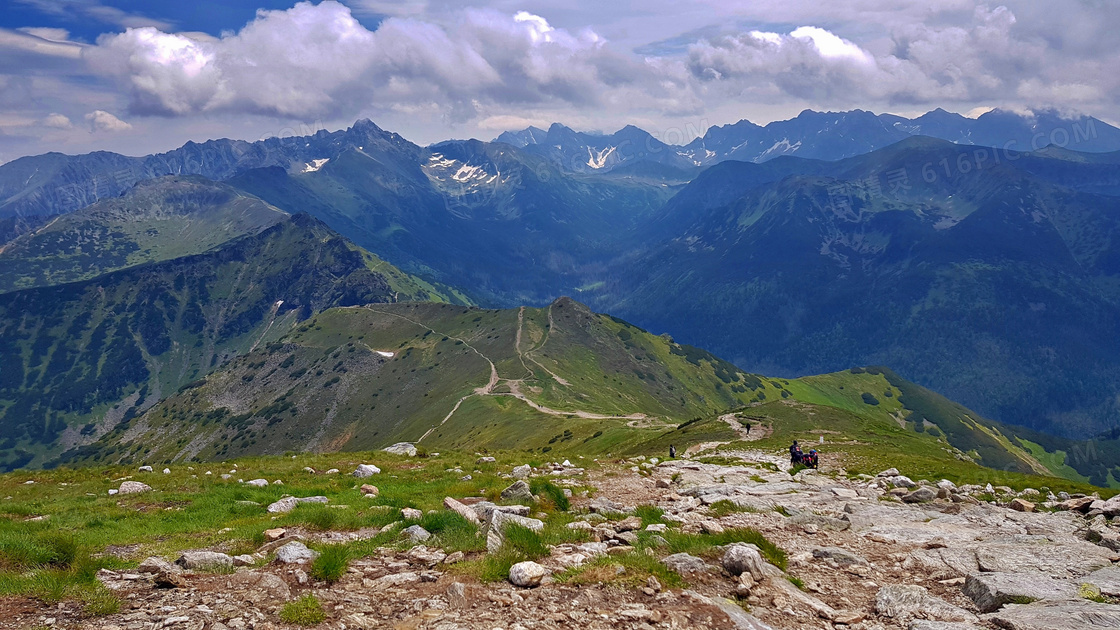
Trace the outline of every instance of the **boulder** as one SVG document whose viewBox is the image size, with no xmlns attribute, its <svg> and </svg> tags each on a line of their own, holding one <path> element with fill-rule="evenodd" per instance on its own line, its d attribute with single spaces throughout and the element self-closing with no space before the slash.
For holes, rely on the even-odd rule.
<svg viewBox="0 0 1120 630">
<path fill-rule="evenodd" d="M 445 508 L 458 514 L 472 524 L 479 525 L 481 522 L 477 513 L 470 507 L 450 497 L 445 497 L 443 504 Z"/>
<path fill-rule="evenodd" d="M 915 488 L 919 485 L 909 478 L 903 475 L 898 475 L 887 479 L 888 482 L 894 486 L 908 488 Z"/>
<path fill-rule="evenodd" d="M 144 574 L 154 574 L 162 572 L 172 572 L 176 573 L 180 571 L 180 567 L 167 561 L 162 558 L 153 556 L 146 559 L 137 567 L 137 572 Z"/>
<path fill-rule="evenodd" d="M 282 528 L 274 528 L 263 531 L 263 535 L 267 542 L 270 542 L 278 540 L 284 537 L 287 532 Z"/>
<path fill-rule="evenodd" d="M 919 617 L 933 621 L 977 622 L 978 618 L 970 612 L 942 600 L 932 595 L 924 587 L 911 585 L 889 585 L 880 589 L 876 597 L 875 604 L 877 612 L 884 616 L 894 618 Z"/>
<path fill-rule="evenodd" d="M 709 569 L 709 565 L 702 559 L 685 553 L 678 553 L 665 557 L 660 562 L 670 569 L 682 575 L 690 573 L 701 573 L 705 572 Z"/>
<path fill-rule="evenodd" d="M 253 555 L 243 554 L 241 555 L 233 556 L 233 562 L 235 567 L 251 566 L 256 563 L 256 559 Z"/>
<path fill-rule="evenodd" d="M 276 561 L 284 564 L 300 564 L 309 563 L 319 556 L 319 553 L 306 547 L 302 542 L 293 541 L 278 548 L 275 553 L 275 557 Z"/>
<path fill-rule="evenodd" d="M 401 511 L 402 518 L 405 520 L 419 520 L 423 518 L 423 513 L 421 510 L 413 508 L 403 508 Z"/>
<path fill-rule="evenodd" d="M 367 478 L 375 474 L 378 474 L 382 471 L 377 466 L 370 464 L 359 464 L 356 469 L 352 474 L 354 477 L 361 478 Z"/>
<path fill-rule="evenodd" d="M 531 466 L 527 465 L 516 466 L 512 471 L 512 476 L 516 479 L 524 479 L 528 478 L 532 471 Z"/>
<path fill-rule="evenodd" d="M 858 497 L 858 493 L 854 490 L 847 488 L 843 488 L 837 487 L 831 489 L 831 493 L 835 496 L 842 499 L 855 499 Z"/>
<path fill-rule="evenodd" d="M 267 487 L 269 484 L 267 480 L 262 478 L 257 478 L 259 479 L 254 479 L 247 482 L 246 481 L 246 485 L 257 487 Z"/>
<path fill-rule="evenodd" d="M 324 496 L 314 496 L 312 497 L 287 497 L 279 500 L 271 504 L 266 508 L 269 513 L 284 513 L 289 512 L 295 508 L 299 503 L 318 503 L 325 504 L 329 502 L 328 498 Z"/>
<path fill-rule="evenodd" d="M 1113 517 L 1120 516 L 1120 495 L 1117 495 L 1106 501 L 1102 505 L 1097 508 L 1107 517 Z"/>
<path fill-rule="evenodd" d="M 937 498 L 937 491 L 929 487 L 921 487 L 901 497 L 904 503 L 924 503 L 932 501 Z"/>
<path fill-rule="evenodd" d="M 1064 500 L 1058 505 L 1059 509 L 1071 511 L 1083 512 L 1087 512 L 1095 499 L 1094 497 L 1083 497 L 1079 498 L 1072 498 Z"/>
<path fill-rule="evenodd" d="M 152 488 L 146 484 L 134 481 L 123 481 L 118 490 L 119 494 L 125 495 L 126 494 L 135 494 L 147 492 L 152 490 Z"/>
<path fill-rule="evenodd" d="M 233 567 L 233 559 L 227 554 L 212 551 L 203 550 L 183 552 L 175 563 L 185 569 L 192 570 L 219 570 Z"/>
<path fill-rule="evenodd" d="M 533 496 L 528 483 L 520 479 L 503 490 L 500 495 L 503 500 L 513 501 L 522 500 L 532 500 Z"/>
<path fill-rule="evenodd" d="M 360 488 L 361 493 L 366 496 L 375 497 L 379 496 L 379 489 L 375 486 L 368 484 L 363 484 Z"/>
<path fill-rule="evenodd" d="M 503 512 L 520 516 L 527 516 L 531 510 L 528 506 L 521 505 L 499 506 L 493 503 L 486 501 L 481 501 L 470 506 L 481 522 L 487 522 L 491 519 L 493 512 Z"/>
<path fill-rule="evenodd" d="M 734 576 L 739 576 L 745 573 L 750 575 L 756 581 L 761 581 L 766 575 L 764 567 L 765 563 L 758 549 L 755 545 L 740 543 L 728 545 L 721 559 L 721 563 L 724 569 Z"/>
<path fill-rule="evenodd" d="M 1033 503 L 1021 498 L 1017 498 L 1012 500 L 1009 506 L 1012 509 L 1021 512 L 1034 512 L 1036 505 Z"/>
<path fill-rule="evenodd" d="M 406 442 L 399 442 L 383 449 L 382 450 L 389 453 L 399 455 L 405 455 L 410 457 L 414 457 L 417 455 L 418 451 L 414 444 Z"/>
<path fill-rule="evenodd" d="M 419 525 L 412 525 L 402 530 L 403 534 L 408 536 L 413 542 L 422 542 L 431 538 L 431 533 Z"/>
<path fill-rule="evenodd" d="M 546 568 L 535 562 L 530 561 L 526 561 L 515 564 L 510 568 L 509 577 L 509 581 L 516 586 L 525 588 L 529 588 L 539 586 L 542 580 L 549 572 Z"/>
<path fill-rule="evenodd" d="M 1082 600 L 1066 602 L 1040 602 L 1029 604 L 1008 604 L 997 612 L 987 615 L 985 619 L 1007 630 L 1114 630 L 1120 627 L 1120 606 Z"/>
<path fill-rule="evenodd" d="M 139 472 L 153 472 L 153 467 L 149 465 L 144 465 L 146 466 L 140 466 L 138 469 Z"/>
<path fill-rule="evenodd" d="M 995 611 L 1008 603 L 1025 603 L 1025 601 L 1053 600 L 1057 601 L 1078 599 L 1078 586 L 1070 582 L 1055 579 L 1045 573 L 1034 572 L 1017 574 L 1001 573 L 975 573 L 968 576 L 961 591 L 973 601 L 979 610 L 986 613 Z"/>
<path fill-rule="evenodd" d="M 489 463 L 495 463 L 496 459 L 491 456 L 483 456 L 476 459 L 476 464 Z"/>
<path fill-rule="evenodd" d="M 613 527 L 615 530 L 620 532 L 633 531 L 637 530 L 641 528 L 642 522 L 640 518 L 635 516 L 632 516 L 615 523 Z"/>
<path fill-rule="evenodd" d="M 981 572 L 1018 573 L 1038 572 L 1059 577 L 1082 577 L 1098 569 L 1111 565 L 1112 552 L 1104 548 L 1084 541 L 1056 544 L 1044 540 L 1035 542 L 1027 541 L 1020 543 L 998 543 L 984 544 L 976 548 L 976 558 Z"/>
<path fill-rule="evenodd" d="M 487 533 L 487 551 L 496 552 L 501 548 L 505 541 L 504 530 L 512 524 L 521 526 L 536 532 L 543 531 L 544 523 L 540 520 L 516 515 L 500 511 L 494 511 L 491 516 Z"/>
</svg>

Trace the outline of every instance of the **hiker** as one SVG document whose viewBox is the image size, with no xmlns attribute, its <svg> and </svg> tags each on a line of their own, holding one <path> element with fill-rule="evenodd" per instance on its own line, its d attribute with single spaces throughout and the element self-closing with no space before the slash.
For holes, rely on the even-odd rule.
<svg viewBox="0 0 1120 630">
<path fill-rule="evenodd" d="M 669 450 L 669 455 L 672 460 L 676 457 L 676 450 L 674 445 L 670 445 Z"/>
<path fill-rule="evenodd" d="M 796 464 L 800 463 L 802 458 L 802 453 L 797 441 L 795 439 L 789 449 L 791 457 L 791 463 Z"/>
</svg>

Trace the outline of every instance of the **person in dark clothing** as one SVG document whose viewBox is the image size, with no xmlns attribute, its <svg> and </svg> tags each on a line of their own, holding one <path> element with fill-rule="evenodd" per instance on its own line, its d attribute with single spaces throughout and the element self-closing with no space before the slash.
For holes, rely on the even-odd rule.
<svg viewBox="0 0 1120 630">
<path fill-rule="evenodd" d="M 676 450 L 674 445 L 670 445 L 669 452 L 670 458 L 675 458 L 676 456 Z"/>
<path fill-rule="evenodd" d="M 790 453 L 791 457 L 791 463 L 796 464 L 801 462 L 802 453 L 797 441 L 795 440 L 789 448 Z"/>
</svg>

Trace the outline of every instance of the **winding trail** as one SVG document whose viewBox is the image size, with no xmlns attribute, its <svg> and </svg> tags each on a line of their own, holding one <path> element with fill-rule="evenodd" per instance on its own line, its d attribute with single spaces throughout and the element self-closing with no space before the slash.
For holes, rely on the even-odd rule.
<svg viewBox="0 0 1120 630">
<path fill-rule="evenodd" d="M 421 442 L 433 432 L 447 423 L 454 415 L 465 401 L 476 396 L 512 397 L 523 402 L 535 410 L 548 415 L 567 417 L 578 417 L 583 419 L 641 421 L 648 420 L 649 416 L 642 413 L 623 415 L 602 414 L 580 410 L 567 411 L 554 409 L 541 405 L 524 395 L 519 389 L 524 379 L 504 379 L 500 377 L 494 362 L 464 339 L 443 333 L 421 322 L 403 315 L 382 310 L 369 305 L 361 307 L 380 314 L 401 319 L 432 333 L 458 341 L 487 362 L 490 368 L 489 380 L 486 385 L 477 388 L 459 399 L 445 417 L 437 424 L 428 429 L 415 443 Z M 529 353 L 542 347 L 547 340 L 547 335 L 540 345 L 524 354 L 520 349 L 524 319 L 524 306 L 518 312 L 518 325 L 515 337 L 515 349 L 529 375 L 533 373 L 523 362 L 526 357 L 547 372 L 560 384 L 566 386 L 570 384 L 531 357 Z M 509 386 L 510 392 L 495 392 L 495 387 L 504 382 Z M 549 312 L 550 330 L 554 327 L 550 306 Z"/>
</svg>

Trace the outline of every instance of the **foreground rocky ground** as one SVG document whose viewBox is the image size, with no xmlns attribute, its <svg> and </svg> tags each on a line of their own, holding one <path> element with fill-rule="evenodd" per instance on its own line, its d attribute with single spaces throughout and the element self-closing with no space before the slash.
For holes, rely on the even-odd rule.
<svg viewBox="0 0 1120 630">
<path fill-rule="evenodd" d="M 554 546 L 549 556 L 515 570 L 511 580 L 485 583 L 461 568 L 463 557 L 423 545 L 425 532 L 393 523 L 417 544 L 383 548 L 354 562 L 336 584 L 309 578 L 310 552 L 303 543 L 373 537 L 378 531 L 339 532 L 273 531 L 258 553 L 232 558 L 216 551 L 183 554 L 177 565 L 158 558 L 144 561 L 136 571 L 102 571 L 98 578 L 125 602 L 118 613 L 99 618 L 82 618 L 79 607 L 65 602 L 50 608 L 15 599 L 4 602 L 0 628 L 39 628 L 234 630 L 296 627 L 279 620 L 283 605 L 310 592 L 326 613 L 320 628 L 466 629 L 663 628 L 972 630 L 976 629 L 1045 630 L 1120 629 L 1120 500 L 1045 495 L 1039 491 L 916 482 L 894 471 L 856 479 L 807 471 L 789 476 L 781 460 L 759 453 L 724 453 L 719 464 L 685 460 L 616 462 L 589 474 L 568 465 L 510 472 L 512 476 L 542 476 L 596 488 L 589 496 L 573 496 L 572 510 L 582 515 L 570 527 L 587 531 L 592 542 Z M 654 541 L 664 527 L 706 534 L 751 527 L 788 553 L 786 571 L 764 561 L 754 545 L 734 544 L 702 557 L 639 545 L 683 578 L 684 586 L 673 588 L 654 579 L 627 582 L 627 566 L 610 563 L 642 541 Z M 478 518 L 497 549 L 505 522 L 533 525 L 529 507 L 497 508 L 483 501 L 468 505 L 452 499 L 446 507 Z M 645 504 L 663 509 L 662 524 L 643 527 L 633 508 Z"/>
</svg>

